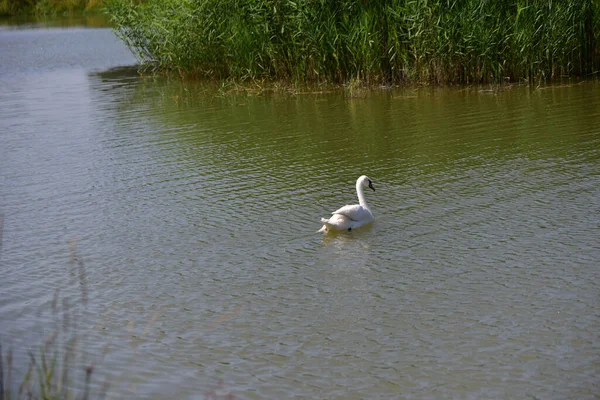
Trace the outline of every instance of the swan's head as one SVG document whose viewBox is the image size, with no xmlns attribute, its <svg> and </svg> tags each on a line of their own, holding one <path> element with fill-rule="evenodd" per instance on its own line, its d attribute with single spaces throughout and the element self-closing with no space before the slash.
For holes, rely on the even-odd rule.
<svg viewBox="0 0 600 400">
<path fill-rule="evenodd" d="M 375 191 L 375 189 L 372 182 L 370 178 L 369 178 L 365 175 L 361 175 L 363 176 L 359 177 L 358 182 L 362 187 L 367 188 L 367 187 Z"/>
</svg>

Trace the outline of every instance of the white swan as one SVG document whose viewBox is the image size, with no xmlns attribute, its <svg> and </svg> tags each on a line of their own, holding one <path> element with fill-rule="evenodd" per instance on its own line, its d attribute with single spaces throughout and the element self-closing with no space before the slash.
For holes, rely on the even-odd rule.
<svg viewBox="0 0 600 400">
<path fill-rule="evenodd" d="M 333 212 L 333 216 L 328 219 L 321 218 L 321 222 L 325 225 L 317 232 L 323 232 L 347 230 L 351 230 L 372 222 L 374 217 L 364 197 L 363 188 L 369 187 L 375 192 L 371 179 L 364 175 L 361 175 L 356 182 L 356 188 L 359 201 L 359 204 L 355 205 L 347 205 Z"/>
</svg>

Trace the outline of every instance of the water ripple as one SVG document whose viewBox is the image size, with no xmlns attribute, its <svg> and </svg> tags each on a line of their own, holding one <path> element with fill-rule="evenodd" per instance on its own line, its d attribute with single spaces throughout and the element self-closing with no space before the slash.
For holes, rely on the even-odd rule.
<svg viewBox="0 0 600 400">
<path fill-rule="evenodd" d="M 489 95 L 473 91 L 435 90 L 375 92 L 362 99 L 347 99 L 341 94 L 288 97 L 240 95 L 225 98 L 205 93 L 196 83 L 139 78 L 128 68 L 83 73 L 58 69 L 29 84 L 7 86 L 0 94 L 2 187 L 0 205 L 4 225 L 0 317 L 12 324 L 0 326 L 0 335 L 25 348 L 34 335 L 27 333 L 53 320 L 47 313 L 57 287 L 74 308 L 84 283 L 89 293 L 88 308 L 81 308 L 82 319 L 94 325 L 82 340 L 92 354 L 102 354 L 101 343 L 111 343 L 103 372 L 119 394 L 129 389 L 123 380 L 139 381 L 135 394 L 155 399 L 170 395 L 191 399 L 207 393 L 230 393 L 240 398 L 353 397 L 518 397 L 524 393 L 546 398 L 588 398 L 598 388 L 593 371 L 597 356 L 599 258 L 598 225 L 600 117 L 596 83 L 536 91 L 525 87 Z M 316 234 L 320 218 L 343 204 L 355 202 L 354 181 L 365 172 L 374 180 L 377 191 L 366 195 L 378 219 L 372 226 L 350 233 L 322 237 Z M 78 269 L 78 260 L 84 262 L 85 276 Z"/>
</svg>

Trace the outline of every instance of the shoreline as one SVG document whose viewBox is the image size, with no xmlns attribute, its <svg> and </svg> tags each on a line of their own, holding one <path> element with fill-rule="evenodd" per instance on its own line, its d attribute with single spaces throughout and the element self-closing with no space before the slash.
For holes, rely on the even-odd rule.
<svg viewBox="0 0 600 400">
<path fill-rule="evenodd" d="M 10 0 L 0 0 L 0 18 L 23 17 L 58 17 L 56 16 L 68 17 L 86 15 L 101 15 L 105 14 L 105 0 L 86 0 L 82 1 L 78 4 L 73 4 L 73 1 L 68 1 L 64 0 L 60 2 L 56 0 L 50 2 L 42 0 L 37 0 L 36 4 L 20 4 L 20 1 Z"/>
</svg>

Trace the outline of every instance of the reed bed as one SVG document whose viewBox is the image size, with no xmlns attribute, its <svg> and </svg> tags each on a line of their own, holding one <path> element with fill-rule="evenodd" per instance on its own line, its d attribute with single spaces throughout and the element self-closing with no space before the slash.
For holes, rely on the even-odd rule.
<svg viewBox="0 0 600 400">
<path fill-rule="evenodd" d="M 107 7 L 119 35 L 140 59 L 144 67 L 220 79 L 288 81 L 294 83 L 346 83 L 356 80 L 369 84 L 426 83 L 496 83 L 510 81 L 545 79 L 596 74 L 600 66 L 600 2 L 593 0 L 516 0 L 512 1 L 470 0 L 359 0 L 351 1 L 305 0 L 150 0 L 141 4 L 126 0 L 108 0 Z"/>
</svg>

